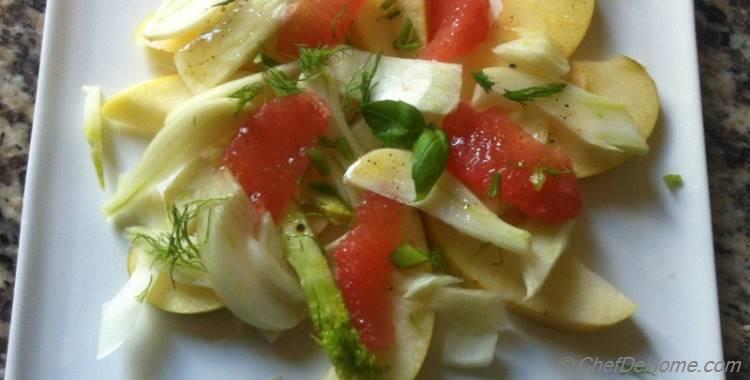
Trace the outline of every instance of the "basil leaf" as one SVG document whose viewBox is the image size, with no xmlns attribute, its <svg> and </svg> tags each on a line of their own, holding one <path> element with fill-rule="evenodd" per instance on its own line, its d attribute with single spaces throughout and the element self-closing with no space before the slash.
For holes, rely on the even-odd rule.
<svg viewBox="0 0 750 380">
<path fill-rule="evenodd" d="M 421 134 L 413 147 L 412 166 L 412 178 L 415 183 L 415 187 L 417 195 L 417 201 L 424 199 L 430 192 L 442 174 L 446 166 L 450 151 L 450 147 L 447 136 L 444 131 L 437 129 L 425 129 Z"/>
<path fill-rule="evenodd" d="M 410 148 L 417 140 L 422 132 L 425 128 L 425 121 L 421 112 L 413 106 L 402 101 L 384 100 L 364 104 L 361 108 L 361 112 L 367 124 L 375 136 L 384 143 L 385 147 L 400 148 Z"/>
</svg>

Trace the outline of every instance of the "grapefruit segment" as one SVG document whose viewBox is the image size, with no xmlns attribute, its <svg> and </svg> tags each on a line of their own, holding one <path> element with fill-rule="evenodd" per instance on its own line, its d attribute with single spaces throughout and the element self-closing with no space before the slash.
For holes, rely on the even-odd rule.
<svg viewBox="0 0 750 380">
<path fill-rule="evenodd" d="M 324 46 L 334 46 L 346 42 L 351 28 L 357 14 L 364 4 L 365 0 L 299 0 L 295 6 L 291 8 L 278 33 L 277 46 L 278 52 L 286 56 L 297 57 L 299 46 L 319 47 Z"/>
<path fill-rule="evenodd" d="M 329 123 L 330 112 L 326 105 L 309 92 L 296 95 L 276 98 L 267 102 L 245 122 L 225 151 L 223 165 L 229 169 L 247 193 L 257 209 L 270 211 L 275 221 L 282 215 L 299 190 L 298 182 L 309 166 L 309 159 L 305 151 L 314 145 L 317 138 L 325 132 Z"/>
<path fill-rule="evenodd" d="M 502 196 L 503 201 L 516 207 L 528 216 L 551 222 L 561 222 L 576 217 L 582 207 L 581 195 L 577 180 L 570 161 L 561 150 L 549 147 L 539 142 L 512 121 L 509 115 L 500 108 L 492 108 L 479 113 L 466 103 L 461 103 L 457 109 L 443 119 L 443 128 L 450 137 L 452 153 L 448 162 L 449 171 L 471 188 L 474 193 L 481 196 L 491 193 L 494 185 Z"/>
<path fill-rule="evenodd" d="M 449 62 L 467 54 L 475 48 L 488 37 L 490 26 L 489 14 L 490 10 L 489 1 L 485 0 L 430 0 L 428 4 L 428 27 L 429 43 L 421 53 L 420 58 Z"/>
<path fill-rule="evenodd" d="M 383 349 L 394 343 L 394 331 L 390 290 L 391 285 L 392 267 L 389 260 L 390 253 L 397 248 L 401 241 L 401 218 L 403 206 L 396 202 L 371 192 L 365 192 L 357 209 L 357 223 L 334 253 L 337 267 L 337 280 L 347 307 L 351 313 L 353 324 L 358 331 L 363 342 L 369 349 Z"/>
</svg>

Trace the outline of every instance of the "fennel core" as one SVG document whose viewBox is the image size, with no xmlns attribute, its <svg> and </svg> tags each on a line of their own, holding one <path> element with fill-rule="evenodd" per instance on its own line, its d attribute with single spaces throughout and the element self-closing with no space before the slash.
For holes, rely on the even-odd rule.
<svg viewBox="0 0 750 380">
<path fill-rule="evenodd" d="M 196 217 L 206 208 L 225 200 L 227 198 L 216 198 L 212 199 L 197 200 L 186 203 L 179 207 L 174 204 L 168 207 L 168 214 L 170 225 L 170 230 L 161 232 L 154 232 L 137 229 L 130 232 L 133 246 L 140 242 L 145 245 L 144 249 L 153 259 L 154 263 L 160 263 L 166 265 L 169 269 L 170 278 L 173 286 L 175 286 L 174 271 L 179 267 L 203 272 L 207 271 L 200 257 L 200 245 L 207 240 L 207 236 L 201 241 L 197 241 L 195 237 L 191 236 L 191 230 Z"/>
<path fill-rule="evenodd" d="M 299 277 L 308 303 L 308 307 L 315 331 L 315 339 L 328 355 L 339 377 L 343 380 L 374 380 L 383 370 L 376 365 L 374 355 L 365 347 L 353 325 L 341 293 L 336 284 L 321 248 L 300 211 L 293 211 L 287 217 L 283 225 L 286 258 Z"/>
</svg>

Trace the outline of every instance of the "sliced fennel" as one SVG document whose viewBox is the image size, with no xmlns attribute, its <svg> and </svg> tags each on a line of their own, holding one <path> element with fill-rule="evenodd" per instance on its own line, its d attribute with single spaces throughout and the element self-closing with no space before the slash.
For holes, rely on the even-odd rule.
<svg viewBox="0 0 750 380">
<path fill-rule="evenodd" d="M 437 312 L 444 334 L 442 357 L 445 364 L 467 368 L 485 367 L 492 363 L 498 338 L 498 331 L 506 327 L 508 323 L 502 297 L 497 293 L 484 290 L 457 288 L 452 286 L 462 281 L 452 276 L 428 274 L 425 273 L 411 278 L 405 285 L 405 297 L 428 305 Z"/>
<path fill-rule="evenodd" d="M 191 92 L 184 84 L 178 75 L 170 75 L 157 78 L 132 86 L 115 95 L 103 105 L 101 112 L 103 117 L 113 126 L 127 129 L 146 134 L 156 134 L 164 125 L 166 116 L 169 112 L 192 96 Z"/>
<path fill-rule="evenodd" d="M 550 77 L 562 77 L 570 71 L 570 67 L 566 55 L 542 32 L 520 32 L 521 38 L 498 45 L 492 51 L 497 55 L 506 63 L 513 64 L 523 71 Z"/>
<path fill-rule="evenodd" d="M 574 222 L 569 222 L 562 224 L 549 224 L 530 219 L 522 226 L 532 234 L 532 254 L 528 255 L 523 255 L 520 259 L 520 265 L 526 290 L 526 299 L 530 298 L 537 294 L 544 284 L 547 278 L 557 262 L 558 259 L 568 246 L 572 233 Z"/>
<path fill-rule="evenodd" d="M 383 147 L 383 143 L 374 135 L 364 119 L 360 117 L 351 127 L 351 131 L 356 140 L 360 143 L 363 148 L 365 152 L 367 152 Z"/>
<path fill-rule="evenodd" d="M 303 214 L 293 210 L 283 223 L 283 230 L 287 259 L 297 273 L 303 288 L 318 342 L 326 352 L 334 366 L 339 377 L 346 380 L 353 379 L 366 380 L 375 378 L 382 370 L 376 365 L 374 355 L 364 346 L 351 322 L 351 318 L 320 246 L 311 231 Z"/>
<path fill-rule="evenodd" d="M 91 156 L 95 169 L 99 185 L 103 189 L 105 188 L 103 146 L 102 138 L 103 130 L 103 126 L 102 117 L 100 112 L 101 106 L 101 91 L 100 87 L 90 86 L 83 86 L 83 90 L 86 96 L 84 106 L 84 133 L 91 149 Z"/>
<path fill-rule="evenodd" d="M 458 103 L 461 91 L 462 73 L 461 65 L 424 60 L 389 57 L 382 57 L 373 80 L 376 84 L 373 90 L 371 101 L 388 100 L 401 100 L 414 106 L 422 112 L 436 114 L 446 114 L 453 110 Z M 372 53 L 352 49 L 341 52 L 331 60 L 329 65 L 332 75 L 339 83 L 341 92 L 347 94 L 347 84 L 367 63 Z M 361 95 L 357 93 L 347 95 L 356 97 Z"/>
<path fill-rule="evenodd" d="M 489 366 L 493 360 L 498 338 L 498 331 L 508 325 L 506 312 L 501 297 L 495 293 L 486 290 L 445 287 L 437 289 L 433 297 L 432 305 L 445 329 L 442 356 L 443 362 L 449 365 L 465 368 L 475 368 Z"/>
<path fill-rule="evenodd" d="M 226 80 L 246 62 L 259 53 L 263 42 L 271 36 L 277 29 L 287 8 L 287 0 L 248 0 L 243 2 L 239 2 L 223 15 L 222 21 L 212 30 L 205 33 L 200 37 L 175 54 L 174 59 L 178 72 L 188 86 L 196 93 L 210 88 Z"/>
<path fill-rule="evenodd" d="M 123 210 L 134 197 L 169 177 L 171 173 L 206 148 L 229 139 L 239 126 L 241 120 L 234 118 L 236 104 L 230 99 L 216 99 L 197 104 L 192 109 L 181 109 L 180 113 L 174 116 L 154 138 L 144 152 L 134 170 L 120 183 L 116 192 L 104 207 L 104 213 L 111 218 Z"/>
<path fill-rule="evenodd" d="M 540 111 L 554 118 L 563 126 L 587 143 L 604 149 L 644 155 L 649 149 L 645 139 L 625 106 L 606 98 L 595 95 L 575 86 L 569 84 L 558 94 L 550 97 L 540 98 L 526 104 L 527 108 Z M 495 100 L 507 102 L 502 96 L 504 90 L 517 90 L 540 86 L 555 82 L 556 80 L 524 73 L 518 70 L 502 67 L 484 69 L 483 71 L 495 85 L 493 88 L 496 93 Z M 481 91 L 476 91 L 475 98 L 484 96 Z"/>
<path fill-rule="evenodd" d="M 227 82 L 196 95 L 183 102 L 170 112 L 166 117 L 166 123 L 169 124 L 177 117 L 191 111 L 192 109 L 201 104 L 212 100 L 223 99 L 230 99 L 231 95 L 236 93 L 244 88 L 264 83 L 263 73 L 255 73 Z M 299 73 L 299 67 L 297 63 L 291 63 L 277 66 L 275 68 L 290 77 L 296 77 Z M 251 102 L 245 106 L 245 110 L 251 109 L 258 102 Z"/>
<path fill-rule="evenodd" d="M 435 312 L 429 305 L 422 302 L 404 297 L 405 286 L 409 283 L 411 276 L 404 276 L 395 274 L 393 280 L 394 291 L 391 297 L 393 308 L 393 322 L 395 333 L 395 343 L 388 349 L 377 354 L 378 362 L 387 370 L 378 378 L 384 380 L 394 380 L 415 379 L 423 364 L 429 348 L 432 337 L 435 317 Z"/>
<path fill-rule="evenodd" d="M 409 282 L 404 293 L 404 297 L 412 299 L 419 299 L 428 300 L 432 297 L 436 290 L 445 287 L 462 283 L 463 279 L 448 275 L 442 275 L 426 273 L 421 273 L 412 277 Z"/>
<path fill-rule="evenodd" d="M 411 177 L 411 152 L 397 149 L 378 149 L 365 155 L 349 167 L 344 178 L 345 182 L 417 208 L 439 219 L 472 237 L 520 254 L 529 252 L 531 247 L 531 237 L 529 233 L 506 223 L 483 205 L 481 201 L 464 185 L 448 173 L 444 173 L 427 197 L 417 203 L 414 183 Z"/>
<path fill-rule="evenodd" d="M 121 228 L 126 228 L 136 226 L 140 226 L 151 229 L 166 229 L 168 225 L 167 207 L 161 193 L 155 187 L 147 191 L 140 192 L 116 214 L 110 219 L 114 224 Z"/>
<path fill-rule="evenodd" d="M 177 38 L 196 29 L 204 28 L 212 16 L 221 11 L 221 7 L 213 6 L 221 0 L 165 0 L 153 16 L 145 26 L 143 32 L 143 37 L 149 40 L 161 40 Z"/>
<path fill-rule="evenodd" d="M 364 153 L 363 148 L 355 138 L 346 120 L 346 116 L 342 112 L 343 107 L 340 100 L 335 81 L 330 75 L 329 70 L 323 70 L 315 79 L 307 80 L 302 83 L 304 87 L 319 96 L 328 106 L 331 112 L 333 128 L 328 128 L 326 137 L 333 139 L 343 137 L 350 146 L 356 158 L 360 156 Z M 337 161 L 346 165 L 352 160 L 337 154 Z"/>
<path fill-rule="evenodd" d="M 205 213 L 198 226 L 199 236 L 206 236 L 207 240 L 201 250 L 201 257 L 214 289 L 226 307 L 241 320 L 266 332 L 279 332 L 287 330 L 298 324 L 305 317 L 305 304 L 302 290 L 294 274 L 284 260 L 282 242 L 269 213 L 258 215 L 244 191 L 226 170 L 218 170 L 200 195 L 202 198 L 211 199 L 226 197 L 225 201 L 214 207 L 211 213 Z"/>
<path fill-rule="evenodd" d="M 97 360 L 105 358 L 120 347 L 127 339 L 133 331 L 139 316 L 143 308 L 143 302 L 150 291 L 151 285 L 158 275 L 158 271 L 151 267 L 149 260 L 139 259 L 131 276 L 124 286 L 112 300 L 103 305 L 101 318 L 97 352 Z"/>
</svg>

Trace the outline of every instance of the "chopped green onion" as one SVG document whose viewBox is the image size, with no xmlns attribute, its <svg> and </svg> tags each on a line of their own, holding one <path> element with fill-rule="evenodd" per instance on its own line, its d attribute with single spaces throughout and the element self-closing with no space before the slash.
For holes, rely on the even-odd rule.
<svg viewBox="0 0 750 380">
<path fill-rule="evenodd" d="M 330 175 L 331 171 L 330 167 L 326 158 L 323 152 L 320 148 L 316 147 L 312 147 L 306 151 L 307 155 L 310 159 L 312 163 L 320 174 L 326 176 Z"/>
<path fill-rule="evenodd" d="M 675 189 L 683 186 L 684 182 L 682 176 L 678 174 L 668 174 L 662 177 L 665 183 L 669 188 L 674 190 Z"/>
<path fill-rule="evenodd" d="M 390 262 L 396 267 L 400 269 L 407 269 L 423 263 L 429 261 L 430 258 L 428 253 L 417 249 L 409 244 L 403 244 L 393 251 L 390 257 Z"/>
<path fill-rule="evenodd" d="M 494 172 L 491 181 L 490 188 L 487 194 L 490 197 L 496 197 L 499 195 L 501 176 L 502 175 L 498 172 Z"/>
<path fill-rule="evenodd" d="M 330 183 L 324 182 L 313 181 L 308 184 L 310 188 L 320 193 L 329 195 L 338 196 L 338 192 L 336 188 L 332 185 Z"/>
</svg>

